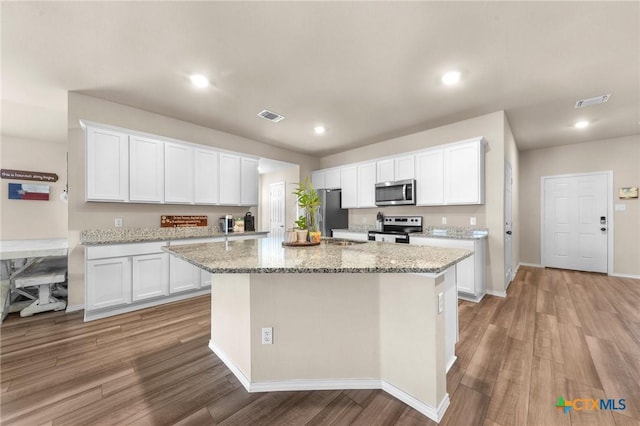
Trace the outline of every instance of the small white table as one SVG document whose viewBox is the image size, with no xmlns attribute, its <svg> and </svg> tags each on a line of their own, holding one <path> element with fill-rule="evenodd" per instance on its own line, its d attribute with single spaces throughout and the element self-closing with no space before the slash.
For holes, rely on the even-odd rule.
<svg viewBox="0 0 640 426">
<path fill-rule="evenodd" d="M 63 275 L 66 275 L 66 262 L 47 262 L 45 258 L 66 256 L 68 252 L 68 241 L 65 237 L 58 239 L 10 240 L 0 241 L 0 260 L 2 264 L 2 276 L 3 292 L 7 292 L 4 302 L 2 314 L 3 319 L 9 311 L 21 311 L 21 316 L 27 316 L 37 312 L 52 310 L 60 310 L 66 308 L 66 302 L 58 300 L 50 295 L 50 285 L 54 283 L 64 281 Z M 8 307 L 11 303 L 11 295 L 9 291 L 9 286 L 17 293 L 32 297 L 18 288 L 28 286 L 38 286 L 38 298 L 31 301 L 23 302 L 19 305 Z M 25 264 L 16 269 L 11 267 L 11 260 L 26 259 Z M 25 271 L 33 271 L 32 277 L 18 278 Z"/>
</svg>

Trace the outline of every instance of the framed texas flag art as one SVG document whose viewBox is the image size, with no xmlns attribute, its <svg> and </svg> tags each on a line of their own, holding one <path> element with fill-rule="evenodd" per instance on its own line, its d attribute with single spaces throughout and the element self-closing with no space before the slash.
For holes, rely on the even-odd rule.
<svg viewBox="0 0 640 426">
<path fill-rule="evenodd" d="M 9 187 L 8 196 L 9 199 L 26 200 L 42 200 L 46 201 L 49 200 L 49 196 L 50 188 L 48 185 L 26 184 L 12 183 L 8 183 Z"/>
</svg>

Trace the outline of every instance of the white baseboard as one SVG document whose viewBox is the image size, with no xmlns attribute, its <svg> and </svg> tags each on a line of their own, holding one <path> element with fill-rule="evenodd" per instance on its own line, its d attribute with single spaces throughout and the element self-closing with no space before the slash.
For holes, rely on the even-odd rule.
<svg viewBox="0 0 640 426">
<path fill-rule="evenodd" d="M 502 291 L 492 290 L 487 289 L 486 292 L 486 293 L 490 295 L 504 298 L 507 296 L 506 291 Z"/>
<path fill-rule="evenodd" d="M 454 355 L 447 363 L 446 370 L 447 374 L 448 373 L 452 366 L 453 366 L 457 359 L 457 356 Z"/>
<path fill-rule="evenodd" d="M 319 379 L 252 382 L 245 375 L 230 359 L 223 350 L 216 346 L 214 342 L 210 340 L 209 347 L 231 371 L 245 388 L 249 392 L 301 391 L 320 390 L 370 389 L 381 389 L 418 411 L 435 422 L 440 422 L 450 402 L 449 395 L 445 394 L 444 398 L 436 408 L 424 403 L 386 381 L 378 379 Z M 449 361 L 452 366 L 456 358 Z"/>
<path fill-rule="evenodd" d="M 64 312 L 68 313 L 84 310 L 84 304 L 80 304 L 78 305 L 67 305 L 66 311 Z"/>
<path fill-rule="evenodd" d="M 518 266 L 523 266 L 539 268 L 544 268 L 544 266 L 540 264 L 528 263 L 524 262 L 520 262 Z"/>
<path fill-rule="evenodd" d="M 624 278 L 636 279 L 640 279 L 640 275 L 628 274 L 616 273 L 612 273 L 608 276 Z"/>
</svg>

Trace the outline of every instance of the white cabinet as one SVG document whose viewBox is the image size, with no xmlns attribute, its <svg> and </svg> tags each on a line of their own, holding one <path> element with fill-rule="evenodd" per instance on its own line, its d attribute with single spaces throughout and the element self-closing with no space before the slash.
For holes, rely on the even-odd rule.
<svg viewBox="0 0 640 426">
<path fill-rule="evenodd" d="M 115 257 L 113 258 L 89 260 L 86 264 L 86 281 L 85 304 L 87 310 L 93 310 L 131 303 L 131 262 L 129 257 Z"/>
<path fill-rule="evenodd" d="M 376 162 L 376 183 L 390 182 L 395 180 L 394 171 L 394 159 L 385 159 Z"/>
<path fill-rule="evenodd" d="M 190 146 L 179 144 L 166 142 L 164 149 L 164 201 L 167 203 L 194 203 L 194 149 Z"/>
<path fill-rule="evenodd" d="M 170 286 L 169 290 L 171 294 L 196 289 L 200 288 L 201 282 L 201 269 L 175 256 L 170 256 Z"/>
<path fill-rule="evenodd" d="M 132 266 L 132 300 L 137 301 L 157 297 L 169 295 L 169 253 L 156 253 L 146 255 L 134 256 L 131 258 Z"/>
<path fill-rule="evenodd" d="M 241 177 L 241 158 L 235 155 L 224 153 L 220 153 L 220 162 L 219 166 L 220 172 L 220 204 L 229 205 L 240 205 Z"/>
<path fill-rule="evenodd" d="M 415 155 L 410 155 L 408 156 L 394 157 L 394 180 L 399 181 L 399 180 L 414 179 L 415 177 Z"/>
<path fill-rule="evenodd" d="M 313 187 L 317 190 L 326 188 L 325 183 L 325 178 L 326 174 L 325 171 L 319 170 L 320 171 L 316 171 L 312 172 L 311 176 L 311 180 Z"/>
<path fill-rule="evenodd" d="M 243 205 L 253 206 L 258 204 L 258 183 L 259 179 L 258 170 L 258 159 L 241 157 L 241 167 L 240 182 L 241 186 L 240 195 L 240 204 Z"/>
<path fill-rule="evenodd" d="M 162 202 L 164 190 L 164 142 L 137 136 L 131 136 L 129 146 L 129 200 L 139 202 Z"/>
<path fill-rule="evenodd" d="M 481 139 L 449 145 L 444 148 L 444 195 L 446 204 L 480 204 L 484 203 L 484 144 L 482 139 Z"/>
<path fill-rule="evenodd" d="M 484 297 L 486 290 L 485 276 L 486 272 L 485 259 L 485 239 L 463 240 L 457 239 L 417 237 L 410 236 L 410 244 L 423 245 L 445 248 L 452 248 L 470 250 L 475 253 L 456 264 L 456 281 L 458 297 L 476 302 L 478 302 Z"/>
<path fill-rule="evenodd" d="M 129 160 L 129 144 L 128 135 L 125 133 L 97 128 L 87 127 L 86 132 L 86 180 L 85 189 L 86 201 L 112 201 L 123 202 L 128 201 L 129 172 L 128 168 Z"/>
<path fill-rule="evenodd" d="M 376 172 L 376 162 L 371 162 L 369 163 L 359 164 L 357 167 L 357 198 L 358 202 L 357 207 L 362 208 L 371 207 L 375 207 L 375 194 Z"/>
<path fill-rule="evenodd" d="M 444 167 L 443 158 L 444 152 L 442 148 L 435 148 L 423 152 L 416 155 L 416 205 L 440 205 L 444 204 Z"/>
<path fill-rule="evenodd" d="M 212 275 L 209 271 L 201 270 L 201 278 L 200 287 L 203 288 L 211 287 L 212 283 Z"/>
<path fill-rule="evenodd" d="M 342 187 L 341 182 L 341 171 L 339 167 L 335 169 L 329 169 L 325 171 L 325 188 L 330 189 L 339 189 Z"/>
<path fill-rule="evenodd" d="M 342 198 L 341 203 L 343 208 L 358 208 L 358 177 L 357 168 L 354 164 L 354 166 L 341 167 Z"/>
<path fill-rule="evenodd" d="M 194 151 L 194 202 L 197 204 L 217 204 L 219 201 L 219 175 L 218 152 L 211 150 L 196 148 Z"/>
<path fill-rule="evenodd" d="M 334 230 L 332 236 L 333 238 L 337 238 L 353 240 L 364 241 L 368 241 L 368 232 L 356 232 L 345 230 Z"/>
</svg>

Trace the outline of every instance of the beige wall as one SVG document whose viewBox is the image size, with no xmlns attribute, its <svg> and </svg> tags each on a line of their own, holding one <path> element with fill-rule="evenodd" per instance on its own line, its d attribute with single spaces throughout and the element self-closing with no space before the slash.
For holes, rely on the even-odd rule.
<svg viewBox="0 0 640 426">
<path fill-rule="evenodd" d="M 115 217 L 122 218 L 126 227 L 158 227 L 161 214 L 187 214 L 208 215 L 210 224 L 215 224 L 218 217 L 227 213 L 242 217 L 249 208 L 243 207 L 194 206 L 84 202 L 85 150 L 85 135 L 79 124 L 81 119 L 172 138 L 180 140 L 249 154 L 292 163 L 300 165 L 300 173 L 309 174 L 311 170 L 318 168 L 319 160 L 315 157 L 297 153 L 226 133 L 134 108 L 75 93 L 69 93 L 68 102 L 69 201 L 68 225 L 69 237 L 69 304 L 72 308 L 84 304 L 84 255 L 82 246 L 78 246 L 79 234 L 82 229 L 105 228 L 113 227 Z M 251 213 L 258 215 L 255 206 Z"/>
<path fill-rule="evenodd" d="M 500 292 L 505 290 L 504 275 L 504 247 L 503 234 L 504 198 L 505 124 L 506 118 L 503 110 L 490 114 L 393 139 L 321 158 L 321 168 L 343 165 L 454 142 L 479 136 L 484 136 L 488 143 L 485 159 L 485 205 L 470 206 L 414 207 L 388 207 L 372 209 L 351 209 L 349 213 L 350 224 L 365 224 L 374 225 L 376 213 L 380 210 L 386 215 L 395 215 L 399 214 L 423 216 L 425 225 L 440 225 L 442 217 L 447 217 L 447 224 L 454 226 L 469 226 L 469 218 L 474 215 L 477 219 L 477 226 L 489 228 L 488 247 L 487 289 Z M 510 155 L 517 157 L 517 151 L 511 147 Z"/>
<path fill-rule="evenodd" d="M 274 183 L 285 182 L 285 228 L 292 228 L 297 217 L 297 199 L 293 193 L 297 184 L 300 180 L 300 168 L 296 166 L 289 168 L 274 172 L 260 175 L 260 207 L 257 229 L 265 231 L 269 231 L 270 223 L 270 185 Z"/>
<path fill-rule="evenodd" d="M 614 273 L 640 276 L 640 200 L 620 200 L 617 195 L 620 187 L 640 186 L 640 135 L 634 135 L 625 137 L 550 148 L 527 151 L 520 153 L 520 193 L 527 195 L 520 198 L 521 222 L 527 225 L 522 227 L 522 234 L 520 246 L 522 263 L 540 264 L 540 218 L 541 176 L 607 171 L 613 171 L 614 204 L 625 205 L 626 211 L 614 211 Z"/>
<path fill-rule="evenodd" d="M 61 201 L 59 197 L 65 188 L 67 175 L 66 157 L 67 149 L 66 143 L 33 140 L 11 137 L 2 135 L 0 162 L 1 168 L 8 169 L 54 173 L 58 175 L 58 181 L 52 183 L 6 179 L 2 179 L 0 187 L 0 198 L 1 202 L 0 217 L 0 240 L 67 238 L 67 204 Z M 50 189 L 50 201 L 18 200 L 8 200 L 8 183 L 39 184 L 48 185 Z"/>
</svg>

